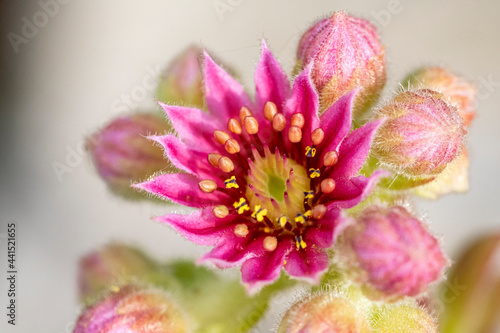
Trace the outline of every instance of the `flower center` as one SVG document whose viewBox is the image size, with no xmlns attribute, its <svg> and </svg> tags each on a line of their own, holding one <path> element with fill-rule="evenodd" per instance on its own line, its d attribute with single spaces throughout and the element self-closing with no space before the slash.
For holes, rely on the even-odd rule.
<svg viewBox="0 0 500 333">
<path fill-rule="evenodd" d="M 320 127 L 311 132 L 311 146 L 302 145 L 302 130 L 305 125 L 305 118 L 300 112 L 292 115 L 288 128 L 285 116 L 277 111 L 276 105 L 269 101 L 264 108 L 265 119 L 270 122 L 270 133 L 261 133 L 266 139 L 264 144 L 259 136 L 259 123 L 248 108 L 244 107 L 240 110 L 239 119 L 229 118 L 227 125 L 228 132 L 220 130 L 214 131 L 214 139 L 223 146 L 227 157 L 217 153 L 209 153 L 208 160 L 211 165 L 223 172 L 225 187 L 220 188 L 214 180 L 204 180 L 199 183 L 200 190 L 206 193 L 220 191 L 229 195 L 235 200 L 232 206 L 221 205 L 214 208 L 213 212 L 216 217 L 223 218 L 230 214 L 237 214 L 242 216 L 234 230 L 236 237 L 246 237 L 251 231 L 253 235 L 265 235 L 263 246 L 268 251 L 274 251 L 280 239 L 287 238 L 294 239 L 298 249 L 307 247 L 303 236 L 308 228 L 316 225 L 316 221 L 322 218 L 326 212 L 326 207 L 322 204 L 327 200 L 326 196 L 335 189 L 335 181 L 331 178 L 323 177 L 338 160 L 337 151 L 328 151 L 317 155 L 317 148 L 322 142 L 325 134 Z M 287 132 L 287 141 L 284 137 L 285 128 Z"/>
</svg>

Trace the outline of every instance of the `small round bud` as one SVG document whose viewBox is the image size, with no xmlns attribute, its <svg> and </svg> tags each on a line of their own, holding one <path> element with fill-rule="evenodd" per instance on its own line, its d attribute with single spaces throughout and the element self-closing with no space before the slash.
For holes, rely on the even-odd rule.
<svg viewBox="0 0 500 333">
<path fill-rule="evenodd" d="M 286 119 L 283 114 L 279 113 L 278 113 L 274 115 L 272 122 L 273 129 L 278 132 L 280 132 L 284 130 L 286 126 Z"/>
<path fill-rule="evenodd" d="M 277 108 L 275 104 L 274 103 L 269 101 L 269 102 L 266 103 L 264 109 L 264 116 L 266 120 L 271 121 L 272 121 L 274 116 L 277 112 Z"/>
<path fill-rule="evenodd" d="M 230 118 L 227 126 L 229 131 L 238 135 L 242 133 L 242 128 L 238 120 L 234 118 Z"/>
<path fill-rule="evenodd" d="M 246 224 L 239 224 L 235 226 L 235 228 L 234 232 L 237 237 L 245 237 L 247 236 L 249 232 L 248 227 Z"/>
<path fill-rule="evenodd" d="M 209 154 L 208 155 L 208 160 L 210 164 L 214 167 L 218 168 L 219 166 L 219 161 L 221 158 L 223 156 L 217 153 L 211 153 Z"/>
<path fill-rule="evenodd" d="M 394 100 L 379 111 L 379 117 L 387 119 L 378 132 L 374 142 L 374 152 L 381 162 L 395 171 L 411 177 L 428 177 L 436 175 L 442 172 L 450 162 L 454 160 L 460 152 L 464 141 L 465 131 L 462 121 L 455 108 L 442 99 L 443 95 L 434 91 L 421 89 L 399 93 Z"/>
<path fill-rule="evenodd" d="M 326 194 L 333 192 L 335 188 L 335 181 L 331 178 L 327 178 L 322 181 L 320 187 L 322 192 Z"/>
<path fill-rule="evenodd" d="M 89 300 L 93 300 L 107 290 L 110 286 L 132 282 L 135 279 L 141 279 L 150 273 L 154 272 L 157 268 L 157 264 L 145 254 L 138 249 L 122 244 L 114 243 L 106 246 L 83 257 L 79 263 L 79 270 L 78 279 L 80 299 L 85 303 Z"/>
<path fill-rule="evenodd" d="M 225 142 L 225 150 L 230 154 L 235 154 L 239 152 L 240 152 L 240 147 L 238 143 L 235 139 L 230 139 Z"/>
<path fill-rule="evenodd" d="M 252 112 L 246 107 L 242 107 L 240 110 L 239 115 L 240 119 L 240 123 L 243 124 L 244 124 L 244 121 L 247 116 L 252 116 Z"/>
<path fill-rule="evenodd" d="M 228 173 L 233 171 L 234 169 L 234 163 L 229 158 L 224 156 L 225 157 L 221 157 L 218 162 L 218 167 L 224 172 Z"/>
<path fill-rule="evenodd" d="M 365 20 L 351 16 L 343 12 L 336 12 L 331 16 L 316 23 L 302 36 L 297 51 L 298 67 L 303 68 L 312 62 L 314 65 L 311 73 L 311 77 L 320 95 L 323 110 L 334 104 L 342 96 L 356 88 L 360 87 L 361 91 L 357 94 L 353 112 L 356 116 L 366 109 L 378 96 L 386 81 L 385 56 L 384 48 L 379 39 L 377 29 L 372 24 Z"/>
<path fill-rule="evenodd" d="M 257 134 L 259 130 L 259 125 L 255 117 L 251 116 L 246 116 L 244 120 L 244 126 L 246 131 L 250 134 Z"/>
<path fill-rule="evenodd" d="M 199 59 L 202 55 L 202 51 L 197 46 L 191 46 L 186 51 L 181 54 L 173 61 L 165 72 L 161 75 L 159 84 L 157 90 L 156 95 L 159 101 L 170 104 L 178 104 L 187 105 L 200 108 L 204 107 L 204 101 L 203 78 L 199 63 Z"/>
<path fill-rule="evenodd" d="M 263 246 L 265 250 L 271 252 L 275 250 L 277 246 L 278 242 L 276 237 L 270 236 L 266 236 L 263 242 Z"/>
<path fill-rule="evenodd" d="M 338 161 L 338 153 L 335 151 L 330 151 L 326 153 L 324 157 L 323 164 L 326 166 L 330 166 L 335 165 Z"/>
<path fill-rule="evenodd" d="M 227 207 L 223 205 L 220 205 L 213 208 L 213 214 L 218 218 L 222 218 L 226 217 L 229 213 L 229 211 Z"/>
<path fill-rule="evenodd" d="M 311 140 L 314 145 L 318 145 L 322 143 L 323 140 L 325 135 L 324 131 L 320 128 L 318 128 L 314 130 L 311 135 Z"/>
<path fill-rule="evenodd" d="M 218 187 L 215 181 L 207 179 L 208 180 L 203 180 L 198 183 L 200 184 L 198 184 L 201 191 L 205 193 L 213 193 L 217 188 Z"/>
<path fill-rule="evenodd" d="M 372 332 L 375 333 L 411 332 L 420 333 L 438 333 L 437 325 L 434 319 L 427 313 L 421 309 L 407 305 L 390 305 L 386 306 L 382 306 L 375 311 L 372 322 Z"/>
<path fill-rule="evenodd" d="M 285 315 L 278 329 L 278 333 L 306 333 L 329 332 L 347 332 L 366 333 L 370 332 L 369 323 L 364 313 L 357 308 L 352 302 L 340 296 L 325 294 L 327 295 L 319 295 L 308 298 L 292 306 Z"/>
<path fill-rule="evenodd" d="M 219 130 L 215 130 L 214 133 L 214 139 L 219 143 L 224 145 L 228 139 L 229 140 L 231 138 L 229 134 L 223 131 Z"/>
<path fill-rule="evenodd" d="M 131 286 L 126 286 L 111 294 L 91 307 L 86 309 L 79 318 L 75 326 L 74 333 L 91 333 L 98 332 L 102 333 L 125 332 L 131 332 L 154 333 L 159 332 L 182 333 L 187 332 L 187 323 L 183 315 L 176 305 L 161 291 L 153 289 L 143 289 Z"/>
<path fill-rule="evenodd" d="M 162 149 L 144 136 L 151 134 L 167 132 L 170 128 L 166 121 L 157 116 L 143 113 L 138 113 L 131 116 L 120 117 L 114 120 L 103 129 L 87 139 L 86 147 L 100 176 L 104 179 L 113 191 L 126 197 L 139 196 L 138 192 L 130 187 L 131 183 L 146 179 L 159 171 L 168 171 L 168 162 L 164 157 Z"/>
<path fill-rule="evenodd" d="M 291 120 L 291 124 L 292 126 L 296 126 L 300 128 L 304 128 L 303 127 L 305 123 L 305 119 L 302 113 L 296 113 L 292 116 Z"/>
<path fill-rule="evenodd" d="M 301 141 L 302 139 L 302 131 L 300 127 L 296 126 L 291 126 L 288 133 L 288 137 L 291 143 L 297 143 Z"/>
<path fill-rule="evenodd" d="M 321 204 L 315 206 L 312 211 L 312 217 L 315 219 L 321 219 L 325 214 L 327 210 L 326 206 Z"/>
<path fill-rule="evenodd" d="M 395 206 L 387 208 L 372 206 L 362 212 L 356 222 L 345 229 L 338 244 L 338 255 L 340 263 L 351 273 L 354 280 L 365 285 L 368 297 L 375 299 L 394 300 L 406 296 L 417 296 L 426 290 L 429 283 L 436 281 L 442 276 L 442 272 L 447 263 L 447 259 L 442 252 L 439 242 L 428 230 L 426 225 L 414 217 L 404 208 L 400 206 Z"/>
</svg>

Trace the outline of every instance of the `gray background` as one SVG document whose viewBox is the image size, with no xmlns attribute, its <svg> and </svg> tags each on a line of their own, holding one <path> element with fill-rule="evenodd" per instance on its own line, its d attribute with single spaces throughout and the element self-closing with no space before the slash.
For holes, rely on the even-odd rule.
<svg viewBox="0 0 500 333">
<path fill-rule="evenodd" d="M 207 250 L 189 243 L 170 230 L 149 220 L 151 216 L 182 208 L 144 203 L 132 203 L 115 198 L 95 174 L 87 157 L 79 153 L 83 138 L 117 114 L 111 105 L 140 86 L 149 72 L 162 68 L 179 52 L 191 43 L 205 47 L 239 72 L 242 81 L 249 90 L 253 90 L 253 71 L 259 56 L 260 38 L 265 37 L 271 49 L 289 72 L 292 68 L 297 41 L 303 31 L 316 19 L 333 11 L 342 9 L 370 20 L 378 26 L 387 50 L 389 80 L 384 94 L 387 99 L 407 72 L 427 63 L 445 65 L 477 83 L 481 95 L 478 116 L 470 131 L 469 143 L 472 166 L 470 171 L 471 189 L 467 195 L 451 195 L 437 202 L 421 202 L 418 211 L 428 216 L 436 233 L 444 237 L 447 251 L 452 254 L 469 239 L 475 235 L 499 229 L 500 146 L 499 142 L 500 68 L 499 64 L 500 2 L 443 0 L 437 1 L 384 0 L 348 1 L 252 1 L 248 0 L 192 1 L 90 1 L 74 0 L 61 5 L 57 13 L 15 52 L 7 37 L 9 31 L 20 35 L 24 16 L 33 23 L 33 16 L 42 9 L 37 1 L 25 6 L 14 1 L 4 1 L 2 10 L 1 141 L 0 233 L 5 233 L 7 223 L 14 220 L 18 225 L 18 261 L 19 269 L 18 326 L 8 331 L 27 332 L 70 332 L 77 313 L 76 272 L 78 257 L 111 240 L 120 240 L 139 245 L 159 258 L 174 256 L 195 257 Z M 78 154 L 70 163 L 71 171 L 58 179 L 53 170 L 53 162 L 65 164 L 70 150 Z M 152 89 L 147 96 L 136 101 L 139 108 L 154 108 Z M 5 278 L 0 278 L 0 309 L 6 306 Z M 5 243 L 1 242 L 0 268 L 5 271 Z M 219 15 L 214 6 L 228 3 L 231 10 Z M 7 326 L 3 309 L 0 313 L 2 332 Z M 272 318 L 259 329 L 267 331 Z"/>
</svg>

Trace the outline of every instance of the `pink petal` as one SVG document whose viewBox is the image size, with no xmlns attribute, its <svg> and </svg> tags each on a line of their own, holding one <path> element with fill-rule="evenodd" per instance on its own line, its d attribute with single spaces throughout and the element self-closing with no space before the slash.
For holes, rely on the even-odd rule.
<svg viewBox="0 0 500 333">
<path fill-rule="evenodd" d="M 334 179 L 339 178 L 348 178 L 356 175 L 364 163 L 369 153 L 372 140 L 377 130 L 385 120 L 377 120 L 369 123 L 349 134 L 342 143 L 339 149 L 339 162 L 335 165 L 331 175 Z"/>
<path fill-rule="evenodd" d="M 322 114 L 320 118 L 320 126 L 326 134 L 323 142 L 321 146 L 324 147 L 323 151 L 323 155 L 329 151 L 338 151 L 340 145 L 344 139 L 349 133 L 351 129 L 353 100 L 360 89 L 356 89 L 343 96 Z"/>
<path fill-rule="evenodd" d="M 209 261 L 213 263 L 220 268 L 227 268 L 237 266 L 249 258 L 262 255 L 264 251 L 263 246 L 263 241 L 264 237 L 255 238 L 255 236 L 251 231 L 246 237 L 239 237 L 234 234 L 234 232 L 230 232 L 221 237 L 215 247 L 208 253 L 198 260 L 199 264 Z"/>
<path fill-rule="evenodd" d="M 217 145 L 213 137 L 213 132 L 217 129 L 225 128 L 226 124 L 220 125 L 220 121 L 205 112 L 195 108 L 182 107 L 169 105 L 159 102 L 157 103 L 165 110 L 175 129 L 181 138 L 187 145 L 212 151 L 221 149 L 220 145 Z"/>
<path fill-rule="evenodd" d="M 256 98 L 256 116 L 259 121 L 264 120 L 263 111 L 265 104 L 270 101 L 277 105 L 278 112 L 283 112 L 283 103 L 290 95 L 291 91 L 289 82 L 286 74 L 279 63 L 274 57 L 263 39 L 262 44 L 262 51 L 260 59 L 255 72 Z"/>
<path fill-rule="evenodd" d="M 313 130 L 319 127 L 319 120 L 318 116 L 319 100 L 318 94 L 311 80 L 310 75 L 312 64 L 310 64 L 295 78 L 291 97 L 287 101 L 285 105 L 285 110 L 284 114 L 287 119 L 287 123 L 289 123 L 292 116 L 296 113 L 302 113 L 305 119 L 305 125 L 302 129 L 303 133 L 303 146 L 311 145 L 311 134 Z"/>
<path fill-rule="evenodd" d="M 211 193 L 205 193 L 200 190 L 198 186 L 200 179 L 194 175 L 176 173 L 174 174 L 166 174 L 160 175 L 148 181 L 141 183 L 132 185 L 133 187 L 147 191 L 154 194 L 168 199 L 176 203 L 191 207 L 200 208 L 212 205 L 225 204 L 231 204 L 231 198 L 227 195 L 218 191 Z"/>
<path fill-rule="evenodd" d="M 176 167 L 184 171 L 201 177 L 202 178 L 213 178 L 224 179 L 225 176 L 220 169 L 215 168 L 208 163 L 207 154 L 206 152 L 201 152 L 190 148 L 178 138 L 172 135 L 167 135 L 163 136 L 151 136 L 147 138 L 150 139 L 161 144 L 165 151 L 167 157 L 174 165 Z M 223 185 L 222 181 L 219 185 Z"/>
<path fill-rule="evenodd" d="M 306 280 L 311 283 L 316 284 L 318 283 L 323 273 L 328 269 L 329 263 L 329 259 L 325 250 L 312 247 L 312 244 L 308 244 L 307 248 L 298 250 L 294 249 L 287 256 L 285 268 L 290 275 L 294 277 Z"/>
<path fill-rule="evenodd" d="M 346 217 L 342 216 L 341 211 L 337 208 L 332 206 L 326 213 L 322 219 L 318 221 L 318 225 L 307 230 L 306 239 L 307 244 L 310 239 L 310 242 L 321 248 L 328 248 L 332 246 L 336 239 L 339 233 L 349 221 Z"/>
<path fill-rule="evenodd" d="M 348 179 L 340 179 L 336 180 L 336 188 L 328 197 L 332 202 L 330 206 L 345 209 L 350 208 L 355 206 L 365 199 L 369 195 L 380 178 L 391 175 L 388 171 L 382 170 L 377 170 L 368 178 L 364 176 L 360 176 Z"/>
<path fill-rule="evenodd" d="M 271 283 L 277 279 L 280 275 L 281 269 L 283 265 L 286 254 L 291 250 L 293 243 L 288 239 L 279 242 L 277 248 L 272 252 L 264 251 L 263 255 L 256 257 L 250 258 L 243 263 L 241 269 L 242 279 L 243 283 L 247 285 L 247 290 L 251 293 L 255 292 L 258 289 L 263 286 Z"/>
<path fill-rule="evenodd" d="M 225 128 L 227 120 L 231 117 L 239 119 L 239 112 L 242 106 L 246 106 L 252 108 L 253 104 L 241 85 L 224 70 L 213 61 L 206 51 L 204 52 L 205 64 L 205 74 L 204 78 L 205 82 L 205 90 L 207 105 L 209 110 L 213 116 L 222 121 L 221 125 Z"/>
<path fill-rule="evenodd" d="M 233 232 L 235 216 L 231 215 L 221 219 L 214 216 L 212 212 L 213 207 L 208 207 L 187 215 L 171 214 L 154 218 L 154 220 L 171 226 L 183 236 L 190 241 L 202 245 L 212 246 L 216 244 L 221 237 L 228 232 Z"/>
</svg>

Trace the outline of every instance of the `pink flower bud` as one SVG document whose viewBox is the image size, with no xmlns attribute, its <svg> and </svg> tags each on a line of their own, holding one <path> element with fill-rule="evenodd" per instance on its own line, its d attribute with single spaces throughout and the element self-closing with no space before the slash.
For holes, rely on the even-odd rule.
<svg viewBox="0 0 500 333">
<path fill-rule="evenodd" d="M 387 119 L 379 130 L 374 142 L 374 153 L 383 165 L 407 176 L 414 177 L 427 177 L 437 175 L 445 169 L 448 163 L 452 161 L 460 154 L 466 132 L 461 119 L 456 109 L 445 101 L 442 94 L 431 90 L 423 89 L 400 92 L 389 104 L 379 110 L 378 117 Z"/>
<path fill-rule="evenodd" d="M 156 263 L 139 250 L 122 244 L 110 244 L 99 250 L 89 254 L 80 260 L 79 269 L 79 286 L 80 296 L 82 300 L 87 302 L 94 299 L 113 286 L 122 285 L 129 283 L 136 279 L 142 279 L 148 274 L 155 271 L 157 267 Z"/>
<path fill-rule="evenodd" d="M 202 55 L 202 50 L 195 46 L 191 46 L 174 60 L 162 75 L 160 81 L 157 91 L 157 97 L 159 101 L 171 104 L 180 104 L 195 107 L 202 108 L 204 104 L 203 79 L 199 60 Z"/>
<path fill-rule="evenodd" d="M 420 308 L 409 305 L 385 305 L 375 310 L 371 321 L 372 323 L 372 333 L 392 333 L 396 332 L 421 333 L 438 333 L 437 325 L 434 318 Z"/>
<path fill-rule="evenodd" d="M 186 332 L 186 322 L 177 306 L 162 292 L 158 290 L 148 290 L 127 286 L 111 294 L 100 302 L 85 310 L 79 318 L 74 329 L 73 333 L 110 333 L 114 332 L 141 333 L 158 333 L 156 332 L 182 333 Z"/>
<path fill-rule="evenodd" d="M 278 333 L 317 333 L 340 332 L 352 332 L 361 333 L 370 332 L 369 323 L 364 313 L 351 301 L 339 295 L 334 295 L 326 294 L 324 295 L 319 295 L 308 298 L 292 306 L 285 315 L 278 329 Z"/>
<path fill-rule="evenodd" d="M 416 296 L 425 291 L 429 283 L 439 279 L 447 262 L 437 239 L 429 233 L 426 225 L 411 215 L 405 208 L 398 206 L 387 208 L 372 206 L 361 213 L 356 223 L 346 228 L 339 246 L 338 255 L 340 263 L 352 276 L 355 281 L 366 286 L 367 296 L 373 299 L 395 300 L 403 296 Z"/>
<path fill-rule="evenodd" d="M 87 139 L 87 149 L 91 156 L 99 174 L 103 178 L 113 191 L 126 196 L 138 195 L 136 191 L 129 187 L 132 182 L 145 179 L 160 170 L 166 170 L 168 162 L 163 156 L 163 150 L 145 137 L 150 134 L 162 134 L 170 128 L 165 120 L 153 115 L 140 113 L 129 116 L 121 117 L 114 120 L 103 129 Z"/>
<path fill-rule="evenodd" d="M 416 87 L 434 90 L 443 94 L 443 99 L 450 104 L 455 106 L 463 120 L 465 127 L 468 127 L 476 115 L 475 104 L 475 99 L 477 92 L 476 88 L 473 85 L 462 78 L 441 67 L 429 67 L 416 71 L 415 73 L 411 74 L 408 80 L 410 84 Z"/>
<path fill-rule="evenodd" d="M 358 114 L 369 106 L 378 96 L 386 80 L 385 55 L 384 49 L 380 42 L 376 28 L 366 20 L 350 16 L 343 12 L 336 12 L 331 17 L 321 20 L 311 27 L 302 37 L 299 43 L 297 54 L 299 65 L 304 67 L 313 62 L 313 67 L 311 76 L 316 87 L 320 93 L 323 109 L 327 108 L 344 95 L 357 87 L 361 87 L 362 91 L 358 93 L 354 112 Z"/>
</svg>

